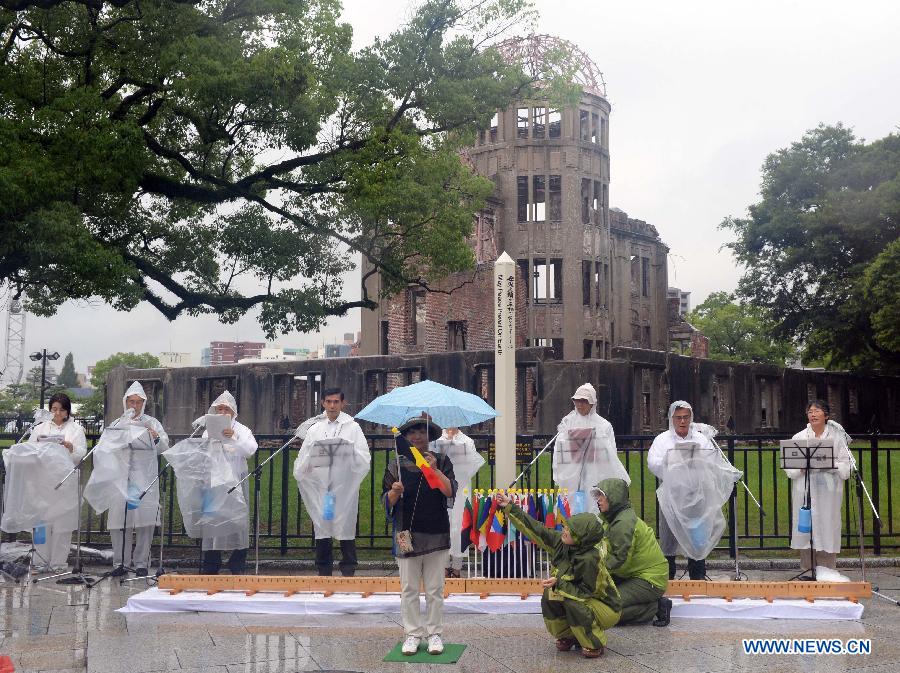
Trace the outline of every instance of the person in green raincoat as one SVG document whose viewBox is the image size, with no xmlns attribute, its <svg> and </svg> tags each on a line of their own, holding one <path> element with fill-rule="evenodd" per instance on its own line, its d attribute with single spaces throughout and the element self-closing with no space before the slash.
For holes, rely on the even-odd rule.
<svg viewBox="0 0 900 673">
<path fill-rule="evenodd" d="M 544 590 L 541 601 L 542 613 L 546 628 L 556 639 L 556 650 L 567 651 L 580 644 L 583 657 L 596 658 L 603 654 L 607 640 L 605 631 L 618 623 L 620 613 L 618 592 L 604 564 L 603 527 L 596 515 L 591 513 L 576 514 L 563 523 L 563 531 L 549 529 L 512 503 L 507 495 L 498 492 L 494 498 L 506 515 L 522 533 L 548 553 L 551 566 L 551 576 L 543 581 Z"/>
<path fill-rule="evenodd" d="M 590 491 L 597 503 L 604 526 L 608 551 L 605 558 L 605 564 L 618 590 L 621 601 L 621 611 L 620 624 L 649 622 L 655 618 L 654 626 L 668 626 L 672 602 L 664 596 L 668 580 L 668 564 L 652 529 L 635 514 L 629 499 L 628 487 L 622 479 L 611 478 L 603 480 Z"/>
</svg>

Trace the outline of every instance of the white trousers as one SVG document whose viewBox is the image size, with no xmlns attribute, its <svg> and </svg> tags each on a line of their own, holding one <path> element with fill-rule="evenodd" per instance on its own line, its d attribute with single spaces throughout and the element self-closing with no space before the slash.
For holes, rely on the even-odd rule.
<svg viewBox="0 0 900 673">
<path fill-rule="evenodd" d="M 123 558 L 123 529 L 110 529 L 110 533 L 113 555 L 113 566 L 123 565 L 127 567 L 148 568 L 151 545 L 153 537 L 154 526 L 144 526 L 133 529 L 129 528 L 124 532 L 128 535 L 124 539 L 124 561 Z M 132 555 L 132 530 L 134 530 L 136 540 Z M 132 558 L 135 562 L 132 567 Z"/>
<path fill-rule="evenodd" d="M 66 566 L 71 544 L 73 530 L 55 530 L 51 524 L 46 524 L 46 542 L 42 544 L 34 544 L 36 552 L 33 562 L 33 566 L 48 566 L 52 568 L 60 568 Z"/>
<path fill-rule="evenodd" d="M 425 555 L 408 558 L 398 558 L 401 592 L 401 614 L 405 635 L 426 638 L 432 635 L 441 635 L 442 631 L 444 577 L 447 557 L 447 550 L 440 550 Z M 424 622 L 420 607 L 420 588 L 424 584 L 425 602 L 426 606 Z"/>
</svg>

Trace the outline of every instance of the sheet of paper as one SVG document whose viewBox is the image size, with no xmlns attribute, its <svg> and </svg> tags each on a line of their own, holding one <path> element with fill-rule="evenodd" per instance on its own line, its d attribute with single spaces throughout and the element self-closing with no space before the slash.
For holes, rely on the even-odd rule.
<svg viewBox="0 0 900 673">
<path fill-rule="evenodd" d="M 231 440 L 223 434 L 223 431 L 231 428 L 231 417 L 226 414 L 207 414 L 205 418 L 205 425 L 208 438 L 218 440 L 225 442 L 230 442 Z"/>
</svg>

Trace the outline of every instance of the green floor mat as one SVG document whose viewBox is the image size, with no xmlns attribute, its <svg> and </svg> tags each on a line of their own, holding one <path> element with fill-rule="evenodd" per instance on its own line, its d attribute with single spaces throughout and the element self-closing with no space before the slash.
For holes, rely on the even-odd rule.
<svg viewBox="0 0 900 673">
<path fill-rule="evenodd" d="M 461 644 L 453 644 L 445 643 L 443 653 L 438 655 L 432 655 L 427 652 L 427 641 L 423 640 L 416 654 L 412 655 L 405 655 L 401 653 L 402 643 L 398 643 L 386 656 L 382 661 L 389 662 L 426 663 L 441 664 L 453 664 L 457 662 L 461 656 L 466 646 Z"/>
</svg>

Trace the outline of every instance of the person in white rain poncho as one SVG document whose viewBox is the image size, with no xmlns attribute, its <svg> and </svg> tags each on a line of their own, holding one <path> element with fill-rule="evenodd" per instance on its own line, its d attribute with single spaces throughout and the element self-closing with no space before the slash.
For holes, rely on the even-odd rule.
<svg viewBox="0 0 900 673">
<path fill-rule="evenodd" d="M 358 423 L 343 411 L 345 404 L 344 393 L 338 388 L 329 388 L 322 392 L 322 404 L 325 414 L 306 429 L 303 443 L 294 464 L 294 474 L 305 506 L 313 522 L 316 545 L 316 565 L 319 575 L 330 576 L 333 572 L 332 537 L 339 541 L 342 556 L 339 566 L 343 576 L 352 577 L 358 565 L 355 542 L 358 507 L 359 485 L 369 470 L 371 457 L 368 444 Z"/>
<path fill-rule="evenodd" d="M 55 496 L 69 504 L 65 513 L 46 522 L 44 543 L 39 544 L 35 541 L 36 559 L 40 571 L 58 571 L 65 570 L 73 532 L 78 526 L 79 513 L 78 490 L 78 474 L 69 477 L 58 490 Z M 70 454 L 74 466 L 86 455 L 87 447 L 84 430 L 71 417 L 71 399 L 65 394 L 61 393 L 52 396 L 49 401 L 49 406 L 54 418 L 35 425 L 31 430 L 29 441 L 39 441 L 44 438 L 53 441 L 60 441 Z"/>
<path fill-rule="evenodd" d="M 458 486 L 458 496 L 453 499 L 453 506 L 449 509 L 450 523 L 450 540 L 449 563 L 446 572 L 447 577 L 459 578 L 466 553 L 462 550 L 461 537 L 461 527 L 466 498 L 465 494 L 460 489 L 471 489 L 471 480 L 486 461 L 478 452 L 473 440 L 457 428 L 446 428 L 439 439 L 429 445 L 435 453 L 442 453 L 450 459 Z"/>
<path fill-rule="evenodd" d="M 842 426 L 829 418 L 830 410 L 828 403 L 821 400 L 812 400 L 807 405 L 808 426 L 793 436 L 793 439 L 832 439 L 834 448 L 835 469 L 814 469 L 809 471 L 810 505 L 811 510 L 814 556 L 810 549 L 810 533 L 802 533 L 797 530 L 800 507 L 806 502 L 806 487 L 807 469 L 790 469 L 784 470 L 792 482 L 792 499 L 794 528 L 792 532 L 791 548 L 800 550 L 802 570 L 808 571 L 815 566 L 817 580 L 846 582 L 850 579 L 836 571 L 836 559 L 841 547 L 841 505 L 843 498 L 844 481 L 851 476 L 851 459 L 848 446 L 850 440 Z"/>
<path fill-rule="evenodd" d="M 722 508 L 742 474 L 731 465 L 711 440 L 716 431 L 710 426 L 693 422 L 692 406 L 683 400 L 670 404 L 668 415 L 669 429 L 655 438 L 648 452 L 648 468 L 662 482 L 657 492 L 660 508 L 659 531 L 660 545 L 669 565 L 669 579 L 675 579 L 675 557 L 680 547 L 688 558 L 688 572 L 691 580 L 703 580 L 706 576 L 705 560 L 724 532 L 725 524 Z"/>
<path fill-rule="evenodd" d="M 168 436 L 157 419 L 144 413 L 146 408 L 147 396 L 141 384 L 135 380 L 123 396 L 124 410 L 132 409 L 134 414 L 129 423 L 146 427 L 153 444 L 153 449 L 148 449 L 149 443 L 126 448 L 128 469 L 126 490 L 129 494 L 130 505 L 123 501 L 109 508 L 107 526 L 110 532 L 113 554 L 114 575 L 122 575 L 133 562 L 136 574 L 141 577 L 147 575 L 154 527 L 159 525 L 159 492 L 158 481 L 153 485 L 135 509 L 130 508 L 137 502 L 136 498 L 155 480 L 158 470 L 157 454 L 169 448 Z M 135 532 L 136 542 L 132 553 L 131 530 Z"/>
<path fill-rule="evenodd" d="M 207 414 L 227 414 L 231 419 L 230 427 L 222 431 L 227 440 L 222 442 L 224 451 L 236 480 L 244 479 L 248 472 L 247 459 L 257 451 L 258 444 L 251 430 L 237 421 L 237 405 L 234 397 L 226 390 L 210 406 Z M 246 523 L 238 532 L 221 536 L 202 538 L 203 556 L 201 574 L 217 574 L 221 568 L 223 550 L 233 550 L 227 563 L 228 567 L 232 574 L 243 574 L 246 567 L 246 559 L 249 542 L 249 507 L 247 507 L 247 516 L 242 520 Z M 245 503 L 249 503 L 249 479 L 242 484 Z M 203 437 L 208 437 L 208 433 L 204 430 Z"/>
<path fill-rule="evenodd" d="M 596 413 L 597 393 L 590 383 L 585 383 L 578 388 L 572 398 L 575 409 L 564 417 L 557 428 L 558 434 L 553 453 L 553 479 L 559 486 L 568 490 L 573 514 L 587 511 L 598 513 L 597 505 L 593 498 L 587 497 L 587 490 L 604 479 L 613 478 L 621 479 L 630 486 L 630 477 L 618 457 L 613 427 L 608 421 Z"/>
</svg>

